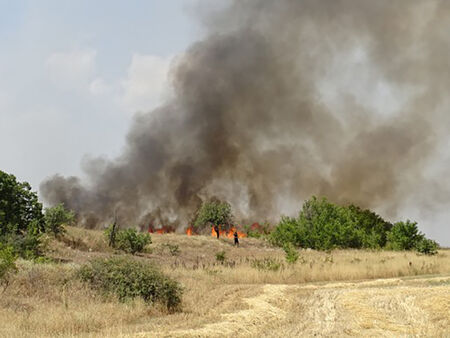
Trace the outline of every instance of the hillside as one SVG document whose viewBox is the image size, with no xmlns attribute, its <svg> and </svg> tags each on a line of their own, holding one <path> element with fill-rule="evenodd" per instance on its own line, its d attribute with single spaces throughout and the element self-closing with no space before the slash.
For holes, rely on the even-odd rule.
<svg viewBox="0 0 450 338">
<path fill-rule="evenodd" d="M 54 262 L 41 264 L 19 261 L 19 270 L 0 298 L 0 336 L 10 337 L 51 336 L 171 337 L 236 336 L 343 336 L 347 335 L 386 336 L 412 335 L 427 336 L 444 336 L 449 333 L 450 319 L 450 252 L 442 249 L 436 256 L 425 256 L 410 252 L 339 250 L 324 252 L 302 249 L 298 262 L 290 265 L 285 262 L 283 251 L 260 240 L 249 238 L 242 239 L 240 248 L 233 247 L 231 239 L 217 239 L 207 236 L 187 236 L 183 234 L 153 234 L 149 252 L 137 255 L 135 259 L 153 262 L 161 266 L 164 272 L 182 283 L 185 290 L 181 312 L 171 314 L 159 307 L 150 307 L 139 301 L 120 303 L 115 299 L 105 299 L 74 278 L 73 273 L 82 264 L 94 258 L 121 255 L 108 247 L 102 232 L 70 227 L 64 240 L 50 242 L 47 254 Z M 215 257 L 218 252 L 224 252 L 225 259 L 222 263 Z"/>
</svg>

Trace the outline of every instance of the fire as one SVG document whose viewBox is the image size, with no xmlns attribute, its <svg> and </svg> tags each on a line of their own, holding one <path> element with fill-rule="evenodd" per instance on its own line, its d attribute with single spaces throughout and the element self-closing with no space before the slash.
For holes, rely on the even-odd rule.
<svg viewBox="0 0 450 338">
<path fill-rule="evenodd" d="M 176 230 L 173 227 L 169 226 L 163 226 L 159 228 L 155 228 L 152 224 L 150 224 L 148 230 L 149 233 L 164 234 L 168 233 L 172 233 Z"/>
<path fill-rule="evenodd" d="M 257 222 L 253 223 L 251 226 L 251 230 L 259 230 L 261 229 L 261 225 Z"/>
<path fill-rule="evenodd" d="M 234 237 L 234 232 L 238 231 L 237 232 L 238 234 L 238 238 L 243 238 L 248 236 L 244 233 L 240 231 L 239 231 L 234 227 L 230 228 L 228 231 L 224 230 L 221 230 L 219 226 L 219 234 L 220 236 L 224 236 L 228 238 L 233 239 Z M 211 236 L 216 238 L 217 234 L 215 230 L 213 226 L 211 229 Z"/>
<path fill-rule="evenodd" d="M 193 235 L 193 228 L 194 227 L 190 226 L 186 229 L 186 235 L 191 236 Z"/>
</svg>

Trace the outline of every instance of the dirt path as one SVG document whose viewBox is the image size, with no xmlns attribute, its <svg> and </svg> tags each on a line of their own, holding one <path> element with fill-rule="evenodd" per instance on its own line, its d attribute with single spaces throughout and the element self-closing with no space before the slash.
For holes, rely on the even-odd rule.
<svg viewBox="0 0 450 338">
<path fill-rule="evenodd" d="M 417 336 L 450 337 L 450 277 L 441 277 L 437 278 L 422 278 L 414 280 L 385 279 L 363 282 L 331 283 L 317 285 L 265 285 L 259 295 L 242 299 L 249 308 L 235 312 L 222 314 L 219 321 L 196 328 L 159 332 L 156 336 L 167 337 L 295 337 L 363 336 L 382 337 Z M 155 333 L 151 334 L 142 332 L 138 336 L 155 336 Z"/>
</svg>

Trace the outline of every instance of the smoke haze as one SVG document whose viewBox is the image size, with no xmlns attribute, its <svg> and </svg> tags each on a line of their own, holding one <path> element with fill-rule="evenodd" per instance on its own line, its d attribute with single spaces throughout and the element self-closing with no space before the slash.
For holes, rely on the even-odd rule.
<svg viewBox="0 0 450 338">
<path fill-rule="evenodd" d="M 151 222 L 185 226 L 202 200 L 215 196 L 231 203 L 238 219 L 277 220 L 280 214 L 297 212 L 303 199 L 318 194 L 338 203 L 352 203 L 379 211 L 385 216 L 395 217 L 405 201 L 419 194 L 419 200 L 442 200 L 448 190 L 445 180 L 437 184 L 425 175 L 435 158 L 448 122 L 445 112 L 449 82 L 449 55 L 450 1 L 316 0 L 237 1 L 219 12 L 212 12 L 202 18 L 208 33 L 204 39 L 191 46 L 174 64 L 172 70 L 174 97 L 154 111 L 136 115 L 128 134 L 122 155 L 113 160 L 99 158 L 84 161 L 83 165 L 88 181 L 56 175 L 41 183 L 40 192 L 50 205 L 61 202 L 78 213 L 88 227 L 110 220 L 116 209 L 122 220 L 131 225 Z"/>
</svg>

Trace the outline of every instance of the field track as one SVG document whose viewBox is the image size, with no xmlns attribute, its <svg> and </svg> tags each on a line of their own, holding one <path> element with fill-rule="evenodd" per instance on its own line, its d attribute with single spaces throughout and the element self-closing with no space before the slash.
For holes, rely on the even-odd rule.
<svg viewBox="0 0 450 338">
<path fill-rule="evenodd" d="M 379 279 L 371 281 L 297 285 L 265 284 L 258 295 L 242 299 L 247 308 L 234 312 L 222 314 L 219 321 L 210 323 L 197 328 L 166 330 L 158 332 L 159 337 L 257 337 L 345 336 L 397 337 L 404 336 L 446 337 L 450 336 L 450 276 L 422 277 L 411 279 Z M 155 336 L 155 332 L 142 332 L 134 335 L 140 337 Z"/>
</svg>

